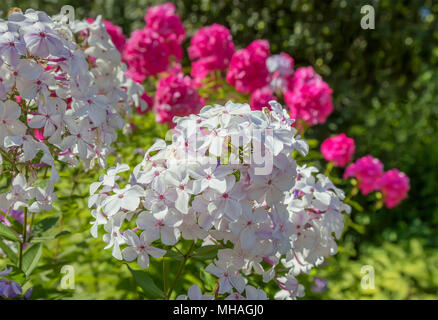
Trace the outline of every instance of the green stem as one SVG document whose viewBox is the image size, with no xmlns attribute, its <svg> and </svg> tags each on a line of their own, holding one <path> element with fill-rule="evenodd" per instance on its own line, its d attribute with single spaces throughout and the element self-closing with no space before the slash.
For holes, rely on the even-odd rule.
<svg viewBox="0 0 438 320">
<path fill-rule="evenodd" d="M 329 177 L 330 174 L 333 168 L 334 167 L 333 162 L 328 162 L 324 175 L 328 177 Z"/>
<path fill-rule="evenodd" d="M 21 242 L 20 241 L 19 254 L 19 269 L 22 270 L 23 251 L 24 245 L 26 241 L 27 233 L 27 215 L 28 211 L 27 207 L 24 207 L 24 213 L 23 230 L 22 234 L 23 238 Z"/>
<path fill-rule="evenodd" d="M 19 269 L 22 270 L 22 266 L 23 254 L 24 244 L 26 243 L 27 237 L 27 222 L 28 208 L 26 207 L 24 207 L 24 215 L 23 224 L 22 237 L 22 241 L 20 242 L 19 251 Z M 29 172 L 28 167 L 26 167 L 25 172 L 25 178 L 27 182 L 29 177 Z"/>
<path fill-rule="evenodd" d="M 174 248 L 183 256 L 185 255 L 181 252 L 182 251 L 178 249 L 176 245 L 172 248 Z"/>
<path fill-rule="evenodd" d="M 167 288 L 166 280 L 165 263 L 165 257 L 161 258 L 163 259 L 162 264 L 162 269 L 163 285 L 163 290 L 164 294 L 166 294 Z M 166 300 L 166 295 L 165 298 Z"/>
<path fill-rule="evenodd" d="M 35 213 L 33 212 L 32 211 L 31 215 L 29 227 L 30 230 L 32 230 L 33 226 Z"/>
<path fill-rule="evenodd" d="M 176 285 L 178 280 L 181 275 L 186 263 L 189 258 L 192 251 L 195 245 L 195 242 L 193 241 L 188 251 L 184 256 L 183 260 L 182 260 L 177 272 L 177 273 L 173 282 L 165 299 L 170 299 L 172 293 Z"/>
</svg>

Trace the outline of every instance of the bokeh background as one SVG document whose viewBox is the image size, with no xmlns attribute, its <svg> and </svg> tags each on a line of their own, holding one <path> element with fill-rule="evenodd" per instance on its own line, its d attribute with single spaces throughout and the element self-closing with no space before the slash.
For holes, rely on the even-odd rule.
<svg viewBox="0 0 438 320">
<path fill-rule="evenodd" d="M 309 129 L 306 136 L 321 141 L 331 135 L 343 132 L 356 140 L 356 158 L 369 154 L 380 159 L 385 165 L 385 170 L 396 167 L 410 176 L 411 188 L 408 199 L 392 210 L 371 210 L 368 204 L 376 201 L 374 196 L 359 197 L 355 218 L 359 226 L 348 231 L 343 237 L 338 255 L 303 279 L 310 287 L 317 276 L 328 280 L 328 287 L 320 293 L 307 290 L 307 299 L 356 299 L 360 298 L 405 299 L 438 298 L 438 33 L 438 5 L 437 1 L 345 0 L 320 1 L 312 0 L 272 0 L 268 1 L 218 0 L 177 0 L 175 4 L 188 32 L 185 49 L 191 36 L 200 27 L 214 23 L 223 24 L 231 30 L 235 45 L 243 48 L 255 39 L 269 39 L 272 53 L 286 52 L 294 58 L 296 66 L 312 65 L 332 88 L 335 110 L 324 125 Z M 128 271 L 115 264 L 109 253 L 102 250 L 102 242 L 89 239 L 89 227 L 79 220 L 91 218 L 85 207 L 74 202 L 67 210 L 77 210 L 78 215 L 63 222 L 70 226 L 72 236 L 57 245 L 55 258 L 39 268 L 52 270 L 69 261 L 76 261 L 78 267 L 75 291 L 60 295 L 56 288 L 59 281 L 59 274 L 47 271 L 43 293 L 35 292 L 35 297 L 50 298 L 64 297 L 97 298 L 139 298 L 128 291 L 134 287 Z M 166 1 L 134 0 L 71 0 L 67 1 L 31 0 L 24 1 L 2 0 L 0 4 L 1 17 L 5 17 L 10 7 L 32 8 L 56 15 L 64 4 L 72 5 L 76 11 L 76 18 L 95 17 L 99 15 L 122 27 L 127 37 L 133 29 L 144 27 L 143 17 L 148 7 Z M 370 4 L 376 9 L 375 30 L 361 30 L 361 5 Z M 372 265 L 375 269 L 375 290 L 365 290 L 360 287 L 362 265 Z M 150 116 L 144 128 L 149 134 L 164 132 L 163 128 L 156 128 Z"/>
</svg>

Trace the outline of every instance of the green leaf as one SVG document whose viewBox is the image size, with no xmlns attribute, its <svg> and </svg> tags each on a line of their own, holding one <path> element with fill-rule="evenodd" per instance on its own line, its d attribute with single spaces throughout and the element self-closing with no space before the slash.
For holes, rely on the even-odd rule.
<svg viewBox="0 0 438 320">
<path fill-rule="evenodd" d="M 12 230 L 8 227 L 2 224 L 0 224 L 0 237 L 1 237 L 8 240 L 15 241 L 20 241 L 20 240 L 14 231 Z"/>
<path fill-rule="evenodd" d="M 31 246 L 23 255 L 22 270 L 26 275 L 27 276 L 29 276 L 33 270 L 37 265 L 41 257 L 42 253 L 42 243 L 36 243 Z"/>
<path fill-rule="evenodd" d="M 191 257 L 199 259 L 211 259 L 217 256 L 217 252 L 219 249 L 220 248 L 216 245 L 208 245 L 196 249 L 191 255 Z"/>
<path fill-rule="evenodd" d="M 178 261 L 182 261 L 184 257 L 183 256 L 181 253 L 170 250 L 167 250 L 166 255 L 165 253 L 165 257 L 167 257 L 174 260 Z"/>
<path fill-rule="evenodd" d="M 5 244 L 1 239 L 0 241 L 0 248 L 8 257 L 11 261 L 12 263 L 16 265 L 18 260 L 17 255 L 11 250 L 9 246 Z"/>
<path fill-rule="evenodd" d="M 48 236 L 33 237 L 33 238 L 29 241 L 33 243 L 46 241 L 48 240 L 52 240 L 63 236 L 72 233 L 69 231 L 65 230 L 63 231 L 62 231 L 57 234 L 48 235 Z"/>
<path fill-rule="evenodd" d="M 360 212 L 362 212 L 364 210 L 362 206 L 357 202 L 353 200 L 349 199 L 348 199 L 344 201 L 346 202 L 345 203 L 349 204 L 350 205 L 355 209 Z"/>
<path fill-rule="evenodd" d="M 143 291 L 148 298 L 156 299 L 157 298 L 164 298 L 164 294 L 162 290 L 156 286 L 156 285 L 151 277 L 145 272 L 141 270 L 134 270 L 129 267 L 129 265 L 127 265 L 134 278 L 137 283 L 143 290 Z"/>
<path fill-rule="evenodd" d="M 68 234 L 71 234 L 71 232 L 67 230 L 63 230 L 65 231 L 62 231 L 57 234 L 56 234 L 54 238 L 58 238 Z"/>
<path fill-rule="evenodd" d="M 211 274 L 206 272 L 205 270 L 201 268 L 199 276 L 206 291 L 211 291 L 214 289 L 215 285 L 215 279 Z"/>
<path fill-rule="evenodd" d="M 71 202 L 72 200 L 83 199 L 87 198 L 88 194 L 83 194 L 85 195 L 71 195 L 63 197 L 59 197 L 58 200 L 63 201 L 67 201 Z"/>
<path fill-rule="evenodd" d="M 365 232 L 365 226 L 357 224 L 351 221 L 350 224 L 350 226 L 354 229 L 360 234 L 364 234 Z"/>
<path fill-rule="evenodd" d="M 306 139 L 308 143 L 310 148 L 316 148 L 318 146 L 319 142 L 317 139 Z"/>
<path fill-rule="evenodd" d="M 40 235 L 42 234 L 51 228 L 55 225 L 59 218 L 60 217 L 49 217 L 42 220 L 35 224 L 35 225 L 33 228 L 33 232 Z"/>
</svg>

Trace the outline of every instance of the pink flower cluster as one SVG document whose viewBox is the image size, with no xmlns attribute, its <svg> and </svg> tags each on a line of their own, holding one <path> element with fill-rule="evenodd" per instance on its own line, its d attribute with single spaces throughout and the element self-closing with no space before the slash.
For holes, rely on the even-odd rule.
<svg viewBox="0 0 438 320">
<path fill-rule="evenodd" d="M 103 20 L 104 23 L 108 33 L 111 38 L 112 41 L 116 48 L 121 52 L 123 52 L 124 47 L 126 43 L 126 39 L 123 33 L 122 28 L 116 25 L 115 25 L 109 21 L 105 20 Z M 86 20 L 91 24 L 94 22 L 94 18 L 87 18 Z"/>
<path fill-rule="evenodd" d="M 368 155 L 356 160 L 356 162 L 347 167 L 344 175 L 344 179 L 351 177 L 355 177 L 358 181 L 361 192 L 365 195 L 377 190 L 382 192 L 384 201 L 387 208 L 391 209 L 397 205 L 406 198 L 410 187 L 409 179 L 407 175 L 396 169 L 392 169 L 384 173 L 383 164 L 377 159 L 369 155 Z"/>
<path fill-rule="evenodd" d="M 164 4 L 155 6 L 148 9 L 146 15 L 144 19 L 146 23 L 146 28 L 153 30 L 162 36 L 165 40 L 176 40 L 179 45 L 184 41 L 186 33 L 184 26 L 180 18 L 176 13 L 174 4 L 170 3 L 164 3 Z"/>
<path fill-rule="evenodd" d="M 297 69 L 288 84 L 288 90 L 285 94 L 285 101 L 290 110 L 291 118 L 298 120 L 303 119 L 307 125 L 314 125 L 324 123 L 333 110 L 332 97 L 332 90 L 327 83 L 322 80 L 321 76 L 317 74 L 311 66 L 299 68 Z"/>
<path fill-rule="evenodd" d="M 388 171 L 375 182 L 375 187 L 382 192 L 384 200 L 386 207 L 390 209 L 398 205 L 401 201 L 407 197 L 407 194 L 410 188 L 409 179 L 407 175 L 397 169 L 393 169 Z"/>
<path fill-rule="evenodd" d="M 143 82 L 146 77 L 153 76 L 159 73 L 167 71 L 172 67 L 172 61 L 181 61 L 183 54 L 181 44 L 185 37 L 185 29 L 179 17 L 175 12 L 175 6 L 169 2 L 165 4 L 149 8 L 145 17 L 146 25 L 144 29 L 140 30 L 135 30 L 126 44 L 123 54 L 124 61 L 128 64 L 127 76 L 140 83 Z"/>
<path fill-rule="evenodd" d="M 390 170 L 385 173 L 383 163 L 370 155 L 367 155 L 358 159 L 347 167 L 344 173 L 344 179 L 353 177 L 357 179 L 360 191 L 365 195 L 379 189 L 382 192 L 384 201 L 387 208 L 392 208 L 399 204 L 402 200 L 406 198 L 409 190 L 409 178 L 403 173 L 395 169 Z M 353 158 L 355 150 L 355 141 L 342 133 L 338 135 L 327 139 L 321 144 L 321 151 L 326 161 L 332 162 L 336 167 L 345 167 Z"/>
<path fill-rule="evenodd" d="M 180 74 L 176 75 L 171 75 L 158 81 L 153 110 L 154 109 L 156 116 L 156 120 L 161 123 L 168 123 L 172 125 L 172 120 L 174 116 L 186 116 L 195 113 L 195 114 L 199 112 L 202 106 L 202 100 L 194 86 L 190 77 Z"/>
<path fill-rule="evenodd" d="M 343 167 L 352 160 L 355 150 L 355 143 L 353 139 L 348 137 L 343 133 L 338 135 L 327 139 L 322 143 L 321 147 L 321 151 L 324 157 L 328 161 L 333 162 L 334 166 Z"/>
<path fill-rule="evenodd" d="M 239 92 L 245 94 L 250 94 L 250 102 L 252 109 L 259 110 L 272 100 L 277 100 L 283 96 L 286 103 L 290 110 L 290 117 L 296 120 L 302 120 L 309 125 L 324 123 L 329 115 L 333 111 L 332 98 L 332 90 L 311 67 L 300 68 L 294 73 L 294 59 L 286 53 L 271 55 L 269 42 L 265 40 L 255 40 L 245 48 L 236 51 L 232 38 L 230 29 L 216 23 L 198 30 L 191 39 L 188 53 L 191 63 L 192 86 L 196 88 L 205 87 L 203 79 L 209 76 L 213 76 L 215 71 L 226 72 L 225 80 Z M 181 61 L 183 56 L 183 51 L 181 45 L 186 35 L 186 30 L 172 3 L 167 3 L 148 8 L 145 18 L 145 29 L 133 31 L 123 50 L 123 59 L 128 65 L 126 75 L 135 81 L 141 83 L 148 77 L 162 74 L 166 75 L 182 73 Z M 216 83 L 206 89 L 221 87 L 222 83 Z M 112 25 L 108 29 L 115 29 Z"/>
<path fill-rule="evenodd" d="M 378 159 L 371 156 L 372 155 L 367 155 L 356 160 L 356 162 L 352 164 L 347 167 L 344 173 L 344 179 L 351 177 L 355 177 L 358 181 L 361 192 L 365 195 L 370 193 L 375 190 L 375 184 L 376 180 L 380 178 L 383 174 L 383 164 Z"/>
<path fill-rule="evenodd" d="M 202 79 L 206 77 L 208 73 L 217 70 L 223 71 L 227 69 L 230 63 L 232 57 L 235 51 L 235 48 L 230 31 L 224 26 L 217 24 L 212 24 L 214 25 L 204 27 L 198 30 L 192 38 L 190 46 L 188 49 L 189 56 L 192 61 L 192 66 L 191 75 L 197 79 Z"/>
<path fill-rule="evenodd" d="M 133 31 L 126 45 L 123 55 L 124 59 L 129 65 L 126 75 L 139 83 L 143 82 L 146 77 L 152 76 L 165 71 L 169 68 L 171 61 L 170 57 L 172 56 L 178 61 L 180 61 L 183 55 L 182 48 L 176 43 L 172 41 L 168 42 L 164 41 L 162 37 L 152 29 L 144 28 L 146 29 Z"/>
<path fill-rule="evenodd" d="M 251 94 L 250 103 L 251 109 L 254 110 L 262 110 L 263 107 L 267 107 L 270 108 L 268 102 L 273 100 L 277 101 L 278 100 L 275 96 L 272 91 L 269 87 L 263 87 L 265 88 L 258 89 Z"/>
<path fill-rule="evenodd" d="M 235 87 L 237 91 L 244 93 L 251 93 L 258 89 L 266 86 L 269 82 L 269 72 L 267 68 L 266 62 L 270 54 L 269 42 L 265 40 L 254 40 L 249 46 L 244 49 L 238 50 L 232 57 L 229 69 L 226 76 L 226 81 L 230 84 Z"/>
<path fill-rule="evenodd" d="M 142 109 L 139 105 L 136 109 L 136 111 L 140 114 L 145 114 L 152 109 L 153 103 L 153 99 L 145 92 L 140 98 L 146 102 L 146 108 L 144 109 Z"/>
</svg>

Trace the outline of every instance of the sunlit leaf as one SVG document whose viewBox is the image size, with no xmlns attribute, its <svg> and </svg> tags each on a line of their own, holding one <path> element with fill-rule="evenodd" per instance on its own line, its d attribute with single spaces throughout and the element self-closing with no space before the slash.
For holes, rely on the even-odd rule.
<svg viewBox="0 0 438 320">
<path fill-rule="evenodd" d="M 8 240 L 15 241 L 20 241 L 20 240 L 14 231 L 12 230 L 8 227 L 0 223 L 0 237 L 1 237 Z"/>
<path fill-rule="evenodd" d="M 142 288 L 145 295 L 149 298 L 155 299 L 160 298 L 164 298 L 164 294 L 162 290 L 156 286 L 156 285 L 153 280 L 145 271 L 131 269 L 128 264 L 127 266 L 130 271 L 138 285 Z"/>
<path fill-rule="evenodd" d="M 42 251 L 42 247 L 43 247 L 42 243 L 38 243 L 31 245 L 31 247 L 26 250 L 23 256 L 22 269 L 26 276 L 29 276 L 37 265 L 41 257 Z"/>
</svg>

